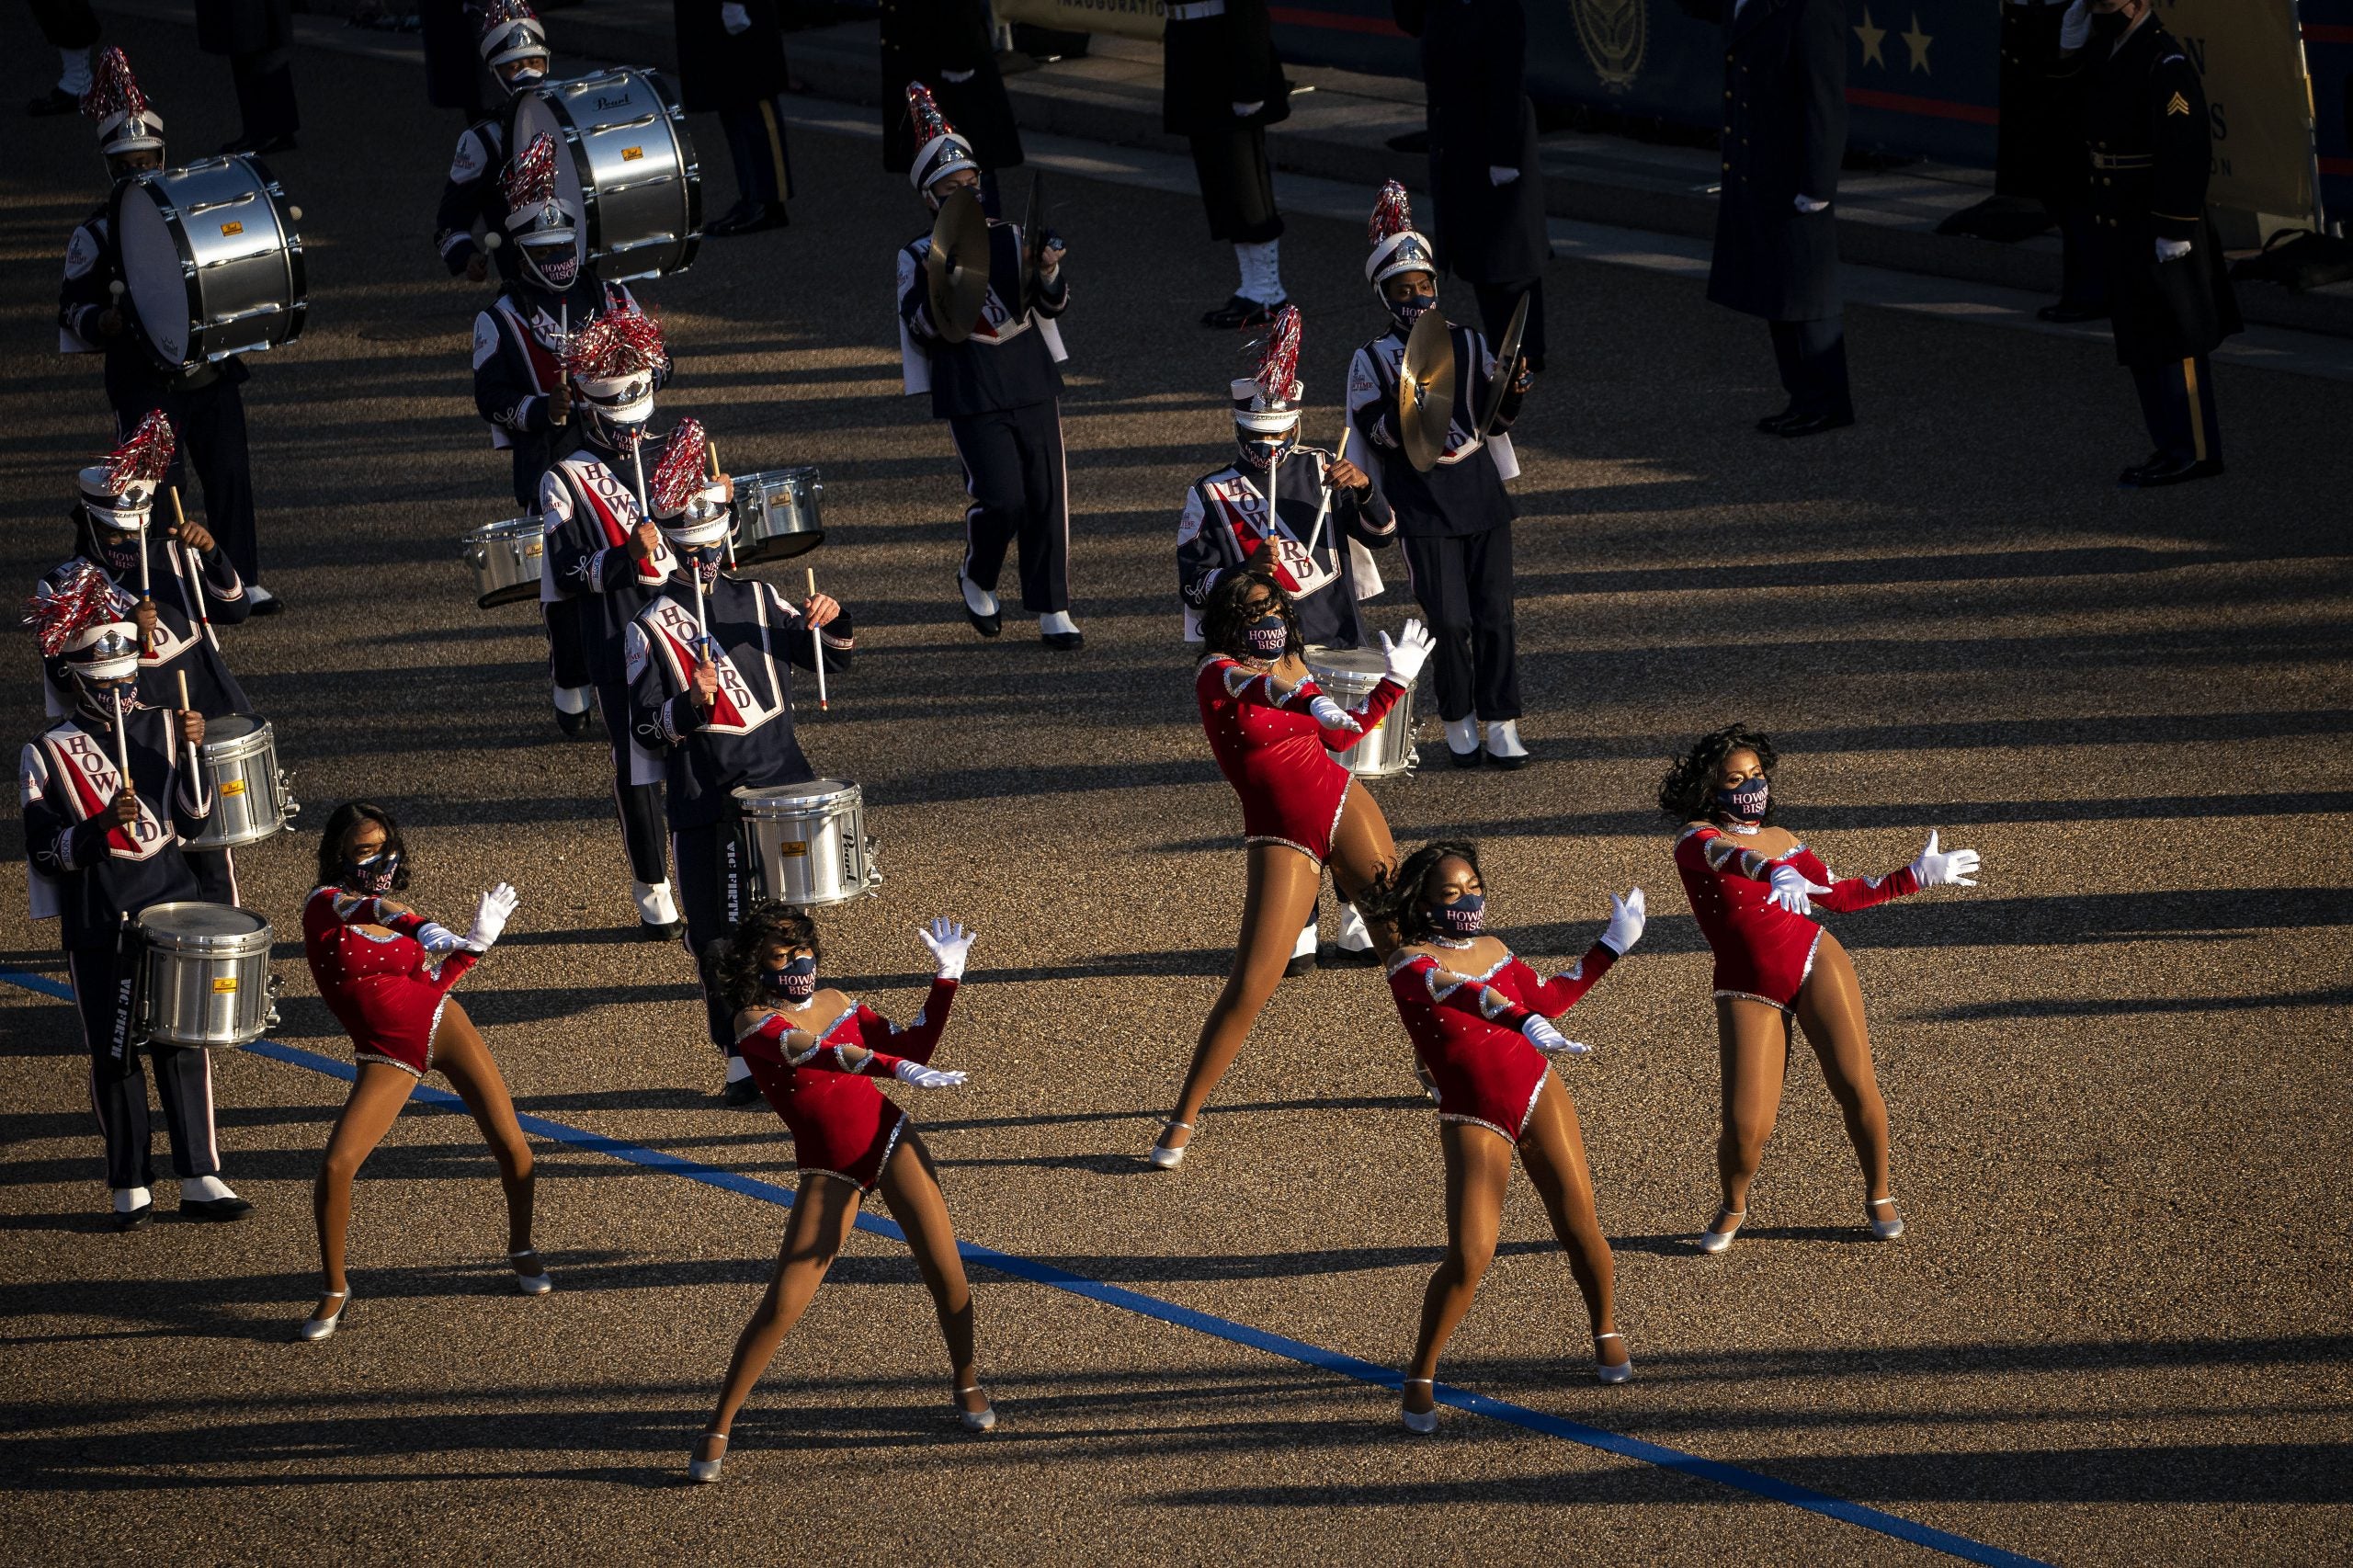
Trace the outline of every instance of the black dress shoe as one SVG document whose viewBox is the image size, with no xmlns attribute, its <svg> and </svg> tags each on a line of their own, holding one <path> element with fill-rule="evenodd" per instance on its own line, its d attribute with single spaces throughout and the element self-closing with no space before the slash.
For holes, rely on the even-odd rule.
<svg viewBox="0 0 2353 1568">
<path fill-rule="evenodd" d="M 652 942 L 668 942 L 676 940 L 685 930 L 684 922 L 660 923 L 641 920 L 640 930 L 641 938 Z"/>
<path fill-rule="evenodd" d="M 1781 426 L 1793 419 L 1802 416 L 1792 404 L 1778 413 L 1759 419 L 1755 426 L 1760 433 L 1778 434 Z"/>
<path fill-rule="evenodd" d="M 790 226 L 785 206 L 780 203 L 763 204 L 743 204 L 719 220 L 706 225 L 705 233 L 712 237 L 733 237 Z"/>
<path fill-rule="evenodd" d="M 284 601 L 273 592 L 265 590 L 263 596 L 254 597 L 249 614 L 258 617 L 268 617 L 282 614 L 285 608 Z"/>
<path fill-rule="evenodd" d="M 79 107 L 79 98 L 53 86 L 46 94 L 30 100 L 25 112 L 31 117 L 47 117 L 75 113 Z"/>
<path fill-rule="evenodd" d="M 1484 766 L 1505 770 L 1517 770 L 1525 767 L 1531 759 L 1529 756 L 1506 756 L 1487 751 L 1484 756 Z"/>
<path fill-rule="evenodd" d="M 233 1196 L 218 1199 L 182 1199 L 178 1207 L 178 1213 L 183 1220 L 208 1222 L 225 1222 L 240 1220 L 252 1210 L 253 1204 L 242 1197 Z"/>
<path fill-rule="evenodd" d="M 1002 612 L 984 615 L 974 611 L 963 595 L 964 579 L 960 571 L 957 580 L 959 602 L 974 630 L 983 638 L 995 638 L 1000 634 L 1002 628 Z"/>
<path fill-rule="evenodd" d="M 150 1201 L 129 1212 L 116 1212 L 111 1215 L 112 1227 L 117 1233 L 130 1232 L 145 1226 L 153 1216 L 153 1205 Z"/>
<path fill-rule="evenodd" d="M 2109 310 L 2105 306 L 2074 303 L 2063 301 L 2037 311 L 2038 320 L 2059 324 L 2071 324 L 2104 319 L 2109 315 Z"/>
<path fill-rule="evenodd" d="M 1202 325 L 1215 329 L 1231 330 L 1267 325 L 1288 301 L 1284 300 L 1265 305 L 1236 294 L 1223 305 L 1207 312 L 1201 318 Z"/>
<path fill-rule="evenodd" d="M 1475 747 L 1467 753 L 1454 751 L 1449 745 L 1448 753 L 1453 767 L 1460 769 L 1469 769 L 1480 767 L 1485 756 L 1483 747 Z"/>
<path fill-rule="evenodd" d="M 2225 472 L 2222 459 L 2166 459 L 2124 472 L 2120 478 L 2120 484 L 2131 488 L 2155 488 L 2221 476 Z"/>
<path fill-rule="evenodd" d="M 560 709 L 555 710 L 556 721 L 562 733 L 567 736 L 577 736 L 586 729 L 589 714 L 585 710 L 576 713 L 565 711 Z"/>
<path fill-rule="evenodd" d="M 1294 956 L 1288 961 L 1283 971 L 1284 978 L 1298 978 L 1312 972 L 1317 968 L 1317 956 L 1313 953 L 1302 953 Z"/>
<path fill-rule="evenodd" d="M 1055 651 L 1077 651 L 1085 646 L 1085 638 L 1082 631 L 1041 633 L 1041 640 L 1045 646 Z"/>
<path fill-rule="evenodd" d="M 1317 960 L 1319 968 L 1365 968 L 1377 967 L 1381 961 L 1377 954 L 1370 949 L 1354 949 L 1335 946 L 1320 949 Z"/>
<path fill-rule="evenodd" d="M 1795 415 L 1777 426 L 1773 433 L 1783 438 L 1797 438 L 1826 431 L 1852 426 L 1855 422 L 1852 413 L 1813 413 Z"/>
<path fill-rule="evenodd" d="M 730 1108 L 739 1108 L 757 1103 L 764 1098 L 756 1080 L 747 1076 L 727 1083 L 723 1088 L 721 1098 L 723 1105 Z"/>
</svg>

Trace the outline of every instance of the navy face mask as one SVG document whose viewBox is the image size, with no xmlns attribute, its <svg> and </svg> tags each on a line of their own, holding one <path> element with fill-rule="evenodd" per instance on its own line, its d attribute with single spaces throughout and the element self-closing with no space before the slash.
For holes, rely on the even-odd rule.
<svg viewBox="0 0 2353 1568">
<path fill-rule="evenodd" d="M 1438 931 L 1459 939 L 1479 936 L 1483 930 L 1483 894 L 1464 893 L 1452 903 L 1435 906 L 1433 914 Z"/>
<path fill-rule="evenodd" d="M 1404 301 L 1390 300 L 1387 305 L 1400 327 L 1409 332 L 1423 313 L 1435 307 L 1437 301 L 1435 294 L 1415 294 L 1408 296 Z"/>
<path fill-rule="evenodd" d="M 91 531 L 105 566 L 116 576 L 125 576 L 136 571 L 141 559 L 142 540 L 137 532 L 126 533 L 103 525 L 94 525 Z"/>
<path fill-rule="evenodd" d="M 1761 822 L 1767 812 L 1769 787 L 1767 778 L 1760 775 L 1747 779 L 1732 789 L 1716 790 L 1713 797 L 1717 811 L 1738 821 L 1748 823 Z"/>
<path fill-rule="evenodd" d="M 1289 626 L 1280 615 L 1269 613 L 1249 623 L 1245 630 L 1245 640 L 1255 656 L 1267 659 L 1279 658 L 1284 651 L 1289 638 Z"/>
<path fill-rule="evenodd" d="M 392 891 L 402 859 L 398 851 L 385 851 L 363 859 L 347 862 L 345 880 L 347 887 L 352 891 L 373 894 L 383 894 Z"/>
<path fill-rule="evenodd" d="M 794 957 L 784 968 L 764 970 L 762 977 L 765 986 L 771 994 L 797 1003 L 805 1003 L 812 998 L 816 988 L 817 960 L 813 956 Z"/>
</svg>

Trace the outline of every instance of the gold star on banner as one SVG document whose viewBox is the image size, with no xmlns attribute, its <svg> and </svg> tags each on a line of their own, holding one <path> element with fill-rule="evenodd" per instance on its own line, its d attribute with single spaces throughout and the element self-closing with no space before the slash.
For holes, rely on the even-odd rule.
<svg viewBox="0 0 2353 1568">
<path fill-rule="evenodd" d="M 1886 65 L 1882 51 L 1886 29 L 1874 27 L 1867 6 L 1863 10 L 1861 24 L 1851 29 L 1858 37 L 1861 43 L 1864 64 Z"/>
<path fill-rule="evenodd" d="M 1928 49 L 1933 40 L 1932 36 L 1921 31 L 1916 12 L 1913 15 L 1911 28 L 1901 36 L 1910 51 L 1910 70 L 1925 74 L 1932 74 L 1927 59 Z"/>
</svg>

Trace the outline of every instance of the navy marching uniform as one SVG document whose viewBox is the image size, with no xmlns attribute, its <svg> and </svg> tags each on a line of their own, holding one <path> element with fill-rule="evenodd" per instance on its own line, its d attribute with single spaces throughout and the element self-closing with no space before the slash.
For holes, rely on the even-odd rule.
<svg viewBox="0 0 2353 1568">
<path fill-rule="evenodd" d="M 482 280 L 494 264 L 502 278 L 512 278 L 517 270 L 516 259 L 503 255 L 487 259 L 473 233 L 478 224 L 490 233 L 505 233 L 509 209 L 502 188 L 501 172 L 508 159 L 508 124 L 515 97 L 544 80 L 551 59 L 543 28 L 525 0 L 492 0 L 483 14 L 475 45 L 476 55 L 507 101 L 460 132 L 437 210 L 435 244 L 449 274 Z"/>
<path fill-rule="evenodd" d="M 1368 549 L 1386 548 L 1396 537 L 1396 520 L 1376 485 L 1360 493 L 1330 486 L 1327 477 L 1332 453 L 1293 445 L 1275 466 L 1276 506 L 1268 517 L 1266 470 L 1235 463 L 1197 479 L 1188 488 L 1177 532 L 1177 573 L 1187 642 L 1199 642 L 1199 618 L 1218 574 L 1271 547 L 1278 585 L 1294 601 L 1302 639 L 1310 644 L 1353 650 L 1370 643 L 1358 604 L 1382 591 L 1377 571 L 1368 581 L 1352 543 Z"/>
<path fill-rule="evenodd" d="M 676 0 L 674 17 L 683 107 L 688 112 L 716 111 L 726 138 L 738 191 L 735 207 L 705 225 L 709 236 L 728 237 L 785 225 L 792 183 L 787 133 L 777 97 L 790 84 L 777 0 Z"/>
<path fill-rule="evenodd" d="M 1710 301 L 1768 322 L 1780 380 L 1790 400 L 1786 409 L 1759 422 L 1761 431 L 1793 437 L 1852 425 L 1854 416 L 1844 341 L 1834 198 L 1847 136 L 1846 9 L 1839 0 L 1738 0 L 1727 23 L 1721 196 L 1708 292 Z"/>
</svg>

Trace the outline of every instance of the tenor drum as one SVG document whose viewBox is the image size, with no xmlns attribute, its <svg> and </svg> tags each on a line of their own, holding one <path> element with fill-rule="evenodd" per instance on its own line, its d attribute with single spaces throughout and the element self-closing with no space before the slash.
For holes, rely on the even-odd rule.
<svg viewBox="0 0 2353 1568">
<path fill-rule="evenodd" d="M 526 600 L 537 600 L 540 593 L 545 526 L 538 517 L 521 517 L 473 528 L 464 536 L 461 558 L 475 574 L 478 607 L 484 609 Z"/>
<path fill-rule="evenodd" d="M 262 840 L 286 828 L 301 808 L 291 796 L 288 774 L 278 765 L 273 729 L 267 721 L 251 715 L 232 715 L 208 720 L 200 755 L 214 797 L 214 810 L 201 832 L 186 842 L 188 847 L 202 849 L 230 848 Z"/>
<path fill-rule="evenodd" d="M 682 272 L 692 263 L 702 235 L 699 164 L 678 103 L 658 73 L 619 68 L 568 80 L 545 82 L 517 100 L 508 148 L 522 149 L 542 131 L 552 136 L 558 147 L 558 199 L 580 212 L 582 260 L 607 282 L 620 282 Z"/>
<path fill-rule="evenodd" d="M 1410 684 L 1379 725 L 1354 745 L 1333 756 L 1358 778 L 1381 778 L 1406 773 L 1418 765 L 1418 754 L 1414 743 L 1414 684 Z M 1378 652 L 1313 647 L 1304 654 L 1306 663 L 1320 689 L 1344 708 L 1353 709 L 1361 705 L 1386 674 L 1386 660 Z"/>
<path fill-rule="evenodd" d="M 788 560 L 817 548 L 824 540 L 819 510 L 824 488 L 817 467 L 807 466 L 754 472 L 733 480 L 735 525 L 734 551 L 737 562 L 753 564 Z"/>
<path fill-rule="evenodd" d="M 234 354 L 260 351 L 292 342 L 301 332 L 306 310 L 306 280 L 296 209 L 289 205 L 279 186 L 257 160 L 243 155 L 216 157 L 172 170 L 142 173 L 117 186 L 110 203 L 112 230 L 120 256 L 126 293 L 144 337 L 161 364 L 184 370 Z"/>
<path fill-rule="evenodd" d="M 268 967 L 273 934 L 269 923 L 257 914 L 232 906 L 181 901 L 152 906 L 139 914 L 135 925 L 142 945 L 140 1022 L 144 1038 L 154 1043 L 199 1047 L 235 1047 L 258 1039 L 267 1027 L 273 988 Z"/>
<path fill-rule="evenodd" d="M 843 903 L 871 892 L 881 882 L 873 840 L 865 834 L 861 787 L 832 778 L 798 784 L 733 791 L 763 893 L 770 901 L 803 906 L 821 906 Z"/>
</svg>

